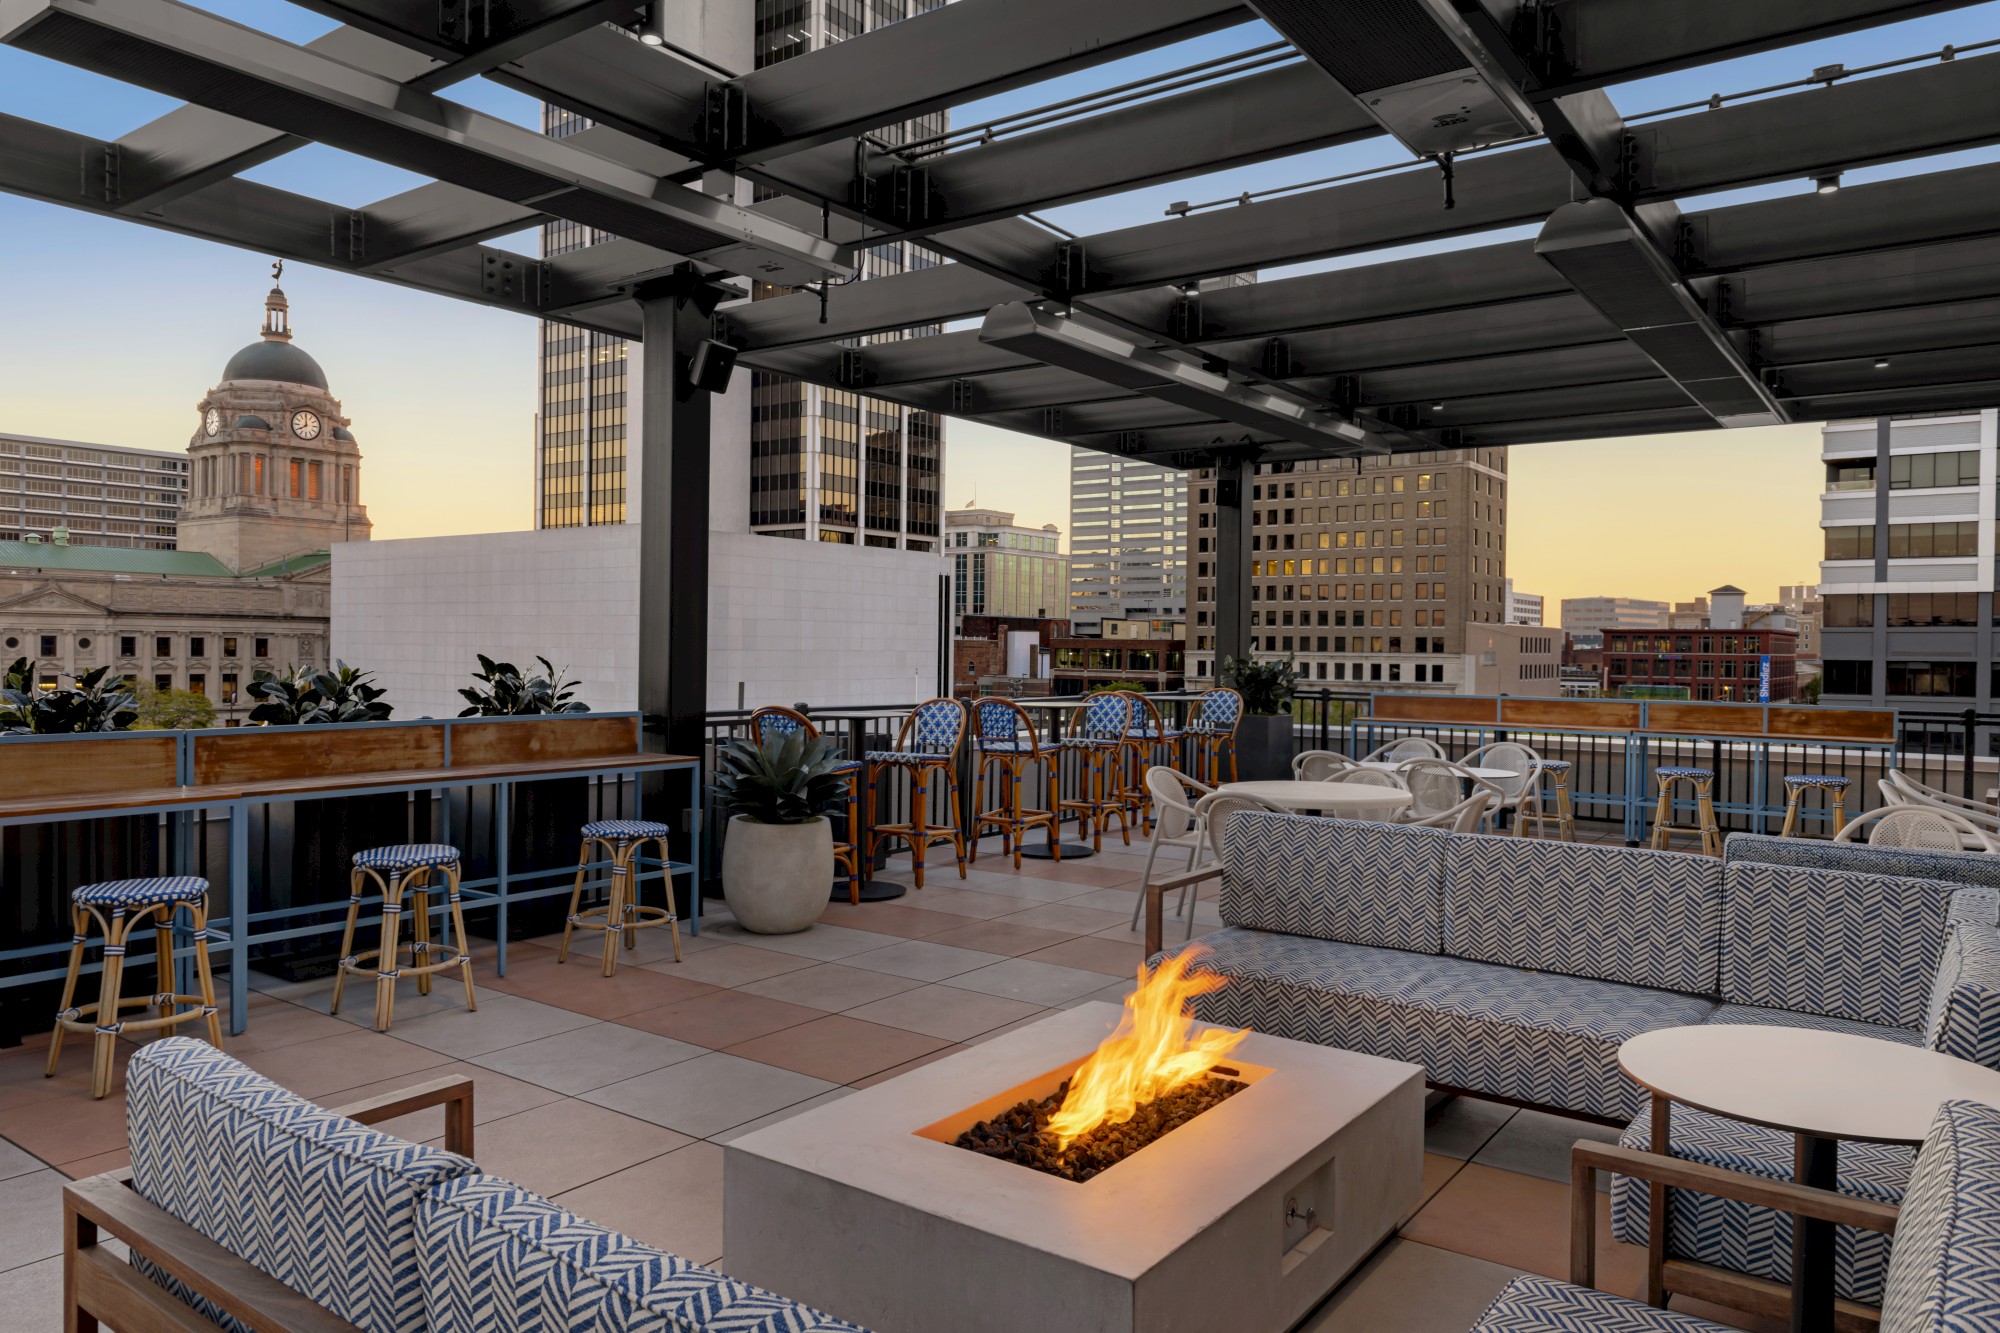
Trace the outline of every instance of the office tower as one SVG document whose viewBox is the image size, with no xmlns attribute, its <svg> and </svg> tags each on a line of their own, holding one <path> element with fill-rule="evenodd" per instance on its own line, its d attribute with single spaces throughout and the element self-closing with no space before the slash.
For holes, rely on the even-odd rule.
<svg viewBox="0 0 2000 1333">
<path fill-rule="evenodd" d="M 1666 628 L 1674 608 L 1670 602 L 1607 596 L 1564 598 L 1561 603 L 1562 629 L 1587 633 L 1618 629 Z"/>
<path fill-rule="evenodd" d="M 1171 622 L 1185 619 L 1187 608 L 1186 556 L 1188 536 L 1186 477 L 1177 470 L 1073 446 L 1071 455 L 1070 616 L 1075 632 L 1086 637 L 1099 634 L 1106 618 Z"/>
<path fill-rule="evenodd" d="M 1506 453 L 1483 448 L 1257 465 L 1246 500 L 1251 530 L 1251 635 L 1258 658 L 1296 657 L 1301 683 L 1451 692 L 1460 686 L 1467 623 L 1505 623 Z M 1217 599 L 1232 594 L 1216 585 L 1214 472 L 1206 469 L 1189 475 L 1193 604 L 1190 677 L 1214 679 Z"/>
<path fill-rule="evenodd" d="M 1823 703 L 1897 708 L 1901 713 L 1989 711 L 2000 687 L 1994 640 L 1995 494 L 2000 472 L 1995 409 L 1978 412 L 1833 422 L 1822 429 L 1824 558 L 1821 564 Z M 1921 729 L 1906 730 L 1905 744 L 1921 745 Z"/>
<path fill-rule="evenodd" d="M 172 550 L 176 547 L 178 518 L 186 496 L 189 463 L 186 453 L 67 441 L 0 432 L 0 540 L 53 539 L 61 528 L 72 545 Z"/>
<path fill-rule="evenodd" d="M 1503 580 L 1505 609 L 1505 623 L 1519 625 L 1539 626 L 1544 624 L 1545 598 L 1541 595 L 1517 591 L 1513 578 Z"/>
<path fill-rule="evenodd" d="M 1011 512 L 968 506 L 945 515 L 945 547 L 953 567 L 953 619 L 971 615 L 1061 620 L 1067 613 L 1067 562 L 1060 552 L 1059 529 L 1053 523 L 1035 529 L 1016 524 Z"/>
</svg>

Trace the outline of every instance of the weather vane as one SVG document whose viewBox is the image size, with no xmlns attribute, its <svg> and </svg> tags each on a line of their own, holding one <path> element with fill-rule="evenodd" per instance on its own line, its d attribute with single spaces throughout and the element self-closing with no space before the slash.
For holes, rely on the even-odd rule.
<svg viewBox="0 0 2000 1333">
<path fill-rule="evenodd" d="M 272 266 L 272 273 L 274 285 L 278 285 L 281 281 L 283 264 L 283 259 L 274 262 Z"/>
</svg>

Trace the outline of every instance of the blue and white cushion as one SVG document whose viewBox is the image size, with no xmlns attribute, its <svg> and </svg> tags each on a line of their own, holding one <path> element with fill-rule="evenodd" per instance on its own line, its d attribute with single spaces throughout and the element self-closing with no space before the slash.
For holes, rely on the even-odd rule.
<svg viewBox="0 0 2000 1333">
<path fill-rule="evenodd" d="M 966 720 L 964 707 L 956 701 L 943 699 L 926 702 L 915 709 L 907 723 L 909 735 L 914 750 L 933 753 L 955 751 L 963 735 Z"/>
<path fill-rule="evenodd" d="M 1438 1084 L 1610 1118 L 1628 1118 L 1637 1111 L 1643 1092 L 1617 1068 L 1617 1049 L 1623 1041 L 1654 1028 L 1701 1023 L 1716 1006 L 1706 999 L 1423 954 L 1323 941 L 1230 927 L 1199 942 L 1209 950 L 1193 968 L 1226 976 L 1231 984 L 1195 1000 L 1195 1015 L 1204 1020 L 1425 1065 L 1428 1078 Z"/>
<path fill-rule="evenodd" d="M 948 752 L 873 750 L 865 753 L 865 762 L 871 764 L 910 765 L 947 763 L 953 756 Z"/>
<path fill-rule="evenodd" d="M 1573 770 L 1573 761 L 1546 759 L 1532 761 L 1530 767 L 1535 770 L 1558 775 L 1567 775 Z"/>
<path fill-rule="evenodd" d="M 1698 782 L 1711 782 L 1714 777 L 1714 771 L 1708 768 L 1689 766 L 1659 766 L 1654 769 L 1655 777 L 1663 781 L 1678 779 L 1694 780 Z"/>
<path fill-rule="evenodd" d="M 1943 1102 L 1921 1149 L 1898 1225 L 1882 1312 L 1881 1333 L 1982 1333 L 2000 1326 L 2000 1109 L 1970 1101 Z"/>
<path fill-rule="evenodd" d="M 593 1224 L 509 1182 L 489 1176 L 472 1176 L 444 1185 L 424 1197 L 419 1217 L 422 1280 L 431 1333 L 662 1333 L 866 1333 L 854 1325 Z"/>
<path fill-rule="evenodd" d="M 457 864 L 461 855 L 457 848 L 443 844 L 410 844 L 371 848 L 355 853 L 351 861 L 355 867 L 394 872 L 401 872 L 424 868 L 446 868 Z"/>
<path fill-rule="evenodd" d="M 1774 1210 L 1676 1188 L 1670 1191 L 1668 1254 L 1783 1283 L 1791 1281 L 1792 1217 Z M 1795 1138 L 1789 1134 L 1674 1104 L 1671 1109 L 1670 1146 L 1672 1156 L 1779 1182 L 1795 1179 Z M 1843 1142 L 1839 1147 L 1837 1187 L 1841 1193 L 1886 1204 L 1900 1203 L 1916 1154 L 1909 1146 Z M 1870 1304 L 1880 1304 L 1891 1244 L 1882 1233 L 1842 1226 L 1836 1229 L 1835 1285 L 1839 1296 Z M 1612 1184 L 1612 1232 L 1618 1240 L 1642 1246 L 1647 1243 L 1650 1209 L 1648 1186 L 1632 1177 L 1614 1176 Z M 1619 1139 L 1624 1147 L 1650 1151 L 1650 1112 L 1642 1112 Z"/>
<path fill-rule="evenodd" d="M 436 1186 L 477 1170 L 463 1157 L 380 1134 L 311 1104 L 201 1041 L 176 1037 L 149 1043 L 134 1051 L 127 1070 L 127 1116 L 133 1187 L 140 1195 L 260 1269 L 368 1333 L 423 1333 L 429 1326 L 418 1278 L 417 1201 Z"/>
<path fill-rule="evenodd" d="M 1604 1292 L 1538 1276 L 1523 1276 L 1515 1279 L 1501 1292 L 1470 1333 L 1737 1333 L 1731 1328 L 1689 1315 L 1654 1307 Z"/>
<path fill-rule="evenodd" d="M 1887 1026 L 1813 1014 L 1745 1005 L 1723 1003 L 1705 1022 L 1718 1025 L 1752 1025 L 1790 1027 L 1849 1034 L 1914 1046 L 1922 1044 L 1922 1034 L 1915 1029 Z"/>
<path fill-rule="evenodd" d="M 1724 863 L 1749 862 L 1910 878 L 1944 880 L 1966 885 L 1982 885 L 2000 891 L 2000 857 L 1977 852 L 1922 851 L 1816 839 L 1783 838 L 1747 833 L 1733 833 L 1724 841 Z"/>
<path fill-rule="evenodd" d="M 2000 928 L 1963 921 L 1953 922 L 1931 992 L 1924 1025 L 1924 1042 L 1930 1049 L 2000 1070 Z"/>
<path fill-rule="evenodd" d="M 1716 858 L 1682 853 L 1512 837 L 1467 835 L 1448 838 L 1444 857 L 1443 952 L 1469 959 L 1699 994 L 1715 994 L 1718 988 L 1723 891 L 1723 868 Z"/>
<path fill-rule="evenodd" d="M 808 725 L 789 713 L 777 712 L 755 714 L 752 719 L 757 741 L 760 745 L 775 736 L 789 736 L 805 731 Z"/>
<path fill-rule="evenodd" d="M 1200 700 L 1200 711 L 1188 730 L 1209 734 L 1229 733 L 1235 727 L 1242 713 L 1242 698 L 1235 690 L 1218 688 L 1203 693 Z"/>
<path fill-rule="evenodd" d="M 1845 791 L 1852 783 L 1852 779 L 1846 776 L 1821 774 L 1796 774 L 1784 776 L 1783 782 L 1788 791 L 1793 790 L 1815 789 Z"/>
<path fill-rule="evenodd" d="M 206 879 L 193 876 L 169 876 L 165 877 L 133 878 L 83 885 L 72 892 L 71 899 L 74 904 L 105 907 L 132 908 L 162 904 L 200 901 L 206 897 L 210 887 Z"/>
<path fill-rule="evenodd" d="M 1721 994 L 1730 1002 L 1820 1014 L 1895 1027 L 1916 1028 L 1922 1021 L 1945 940 L 1947 911 L 1956 886 L 1943 882 L 1739 862 L 1725 866 L 1725 912 Z"/>
<path fill-rule="evenodd" d="M 586 838 L 622 843 L 644 839 L 667 838 L 673 832 L 669 825 L 652 821 L 630 820 L 604 820 L 591 822 L 583 826 L 582 835 Z"/>
<path fill-rule="evenodd" d="M 1432 953 L 1442 951 L 1441 878 L 1447 836 L 1441 830 L 1243 810 L 1224 824 L 1224 870 L 1218 908 L 1226 924 L 1330 940 Z"/>
</svg>

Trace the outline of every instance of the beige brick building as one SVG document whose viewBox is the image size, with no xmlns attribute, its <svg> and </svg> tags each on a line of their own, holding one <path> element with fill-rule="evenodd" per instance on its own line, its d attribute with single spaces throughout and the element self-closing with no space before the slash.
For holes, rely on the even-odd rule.
<svg viewBox="0 0 2000 1333">
<path fill-rule="evenodd" d="M 38 664 L 37 681 L 49 685 L 104 665 L 135 683 L 193 690 L 208 695 L 225 725 L 243 722 L 252 706 L 246 691 L 255 670 L 327 664 L 331 541 L 368 539 L 371 527 L 359 498 L 360 450 L 317 362 L 291 342 L 288 302 L 275 285 L 267 298 L 261 338 L 229 359 L 219 384 L 200 397 L 198 425 L 189 447 L 188 498 L 178 520 L 177 551 L 84 544 L 63 527 L 19 541 L 0 540 L 0 662 L 25 657 Z"/>
<path fill-rule="evenodd" d="M 1466 625 L 1505 621 L 1506 451 L 1462 450 L 1258 465 L 1248 478 L 1252 582 L 1251 632 L 1257 658 L 1296 657 L 1301 685 L 1376 691 L 1457 692 L 1463 675 Z M 1190 681 L 1214 680 L 1216 611 L 1214 471 L 1189 473 Z"/>
</svg>

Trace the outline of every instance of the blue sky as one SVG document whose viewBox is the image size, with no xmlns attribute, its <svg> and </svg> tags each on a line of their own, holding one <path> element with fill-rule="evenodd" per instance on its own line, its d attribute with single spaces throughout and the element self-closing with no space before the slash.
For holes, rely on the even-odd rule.
<svg viewBox="0 0 2000 1333">
<path fill-rule="evenodd" d="M 193 406 L 231 352 L 254 336 L 267 274 L 265 257 L 0 194 L 0 427 L 45 435 L 167 448 L 184 446 L 194 423 Z M 368 455 L 369 499 L 381 536 L 520 528 L 530 521 L 535 326 L 529 320 L 324 270 L 293 266 L 285 275 L 301 343 L 323 363 Z M 1527 446 L 1513 451 L 1515 502 L 1532 511 L 1537 487 L 1551 494 L 1642 495 L 1688 471 L 1726 476 L 1750 459 L 1775 466 L 1758 511 L 1801 548 L 1784 580 L 1810 576 L 1818 486 L 1815 431 L 1795 428 L 1677 442 Z M 1627 114 L 1790 79 L 1835 61 L 1853 65 L 2000 36 L 1999 1 L 1610 89 L 1611 98 Z M 948 429 L 947 500 L 1013 506 L 1025 521 L 1067 523 L 1067 451 L 1047 442 L 956 422 Z M 1158 221 L 1169 202 L 1224 197 L 1401 160 L 1400 149 L 1380 139 L 1051 209 L 1050 219 L 1082 234 Z M 0 109 L 108 140 L 170 109 L 173 101 L 0 46 Z M 953 110 L 960 126 L 1273 41 L 1271 30 L 1255 22 Z M 252 170 L 253 179 L 344 205 L 357 206 L 422 183 L 416 176 L 313 146 Z M 300 43 L 334 24 L 280 0 L 212 0 L 200 7 Z M 1523 585 L 1554 593 L 1566 550 L 1589 534 L 1547 534 L 1542 559 L 1517 507 L 1513 563 Z M 481 80 L 444 94 L 523 125 L 536 122 L 534 102 Z M 2000 158 L 1993 149 L 1851 172 L 1850 183 Z M 1683 203 L 1689 207 L 1809 190 L 1799 180 Z M 1760 597 L 1763 571 L 1684 575 L 1704 587 L 1731 577 Z M 1634 595 L 1667 595 L 1657 584 L 1604 589 Z M 1714 535 L 1726 547 L 1742 523 L 1728 522 Z M 1491 233 L 1455 243 L 1476 245 L 1500 238 Z"/>
</svg>

